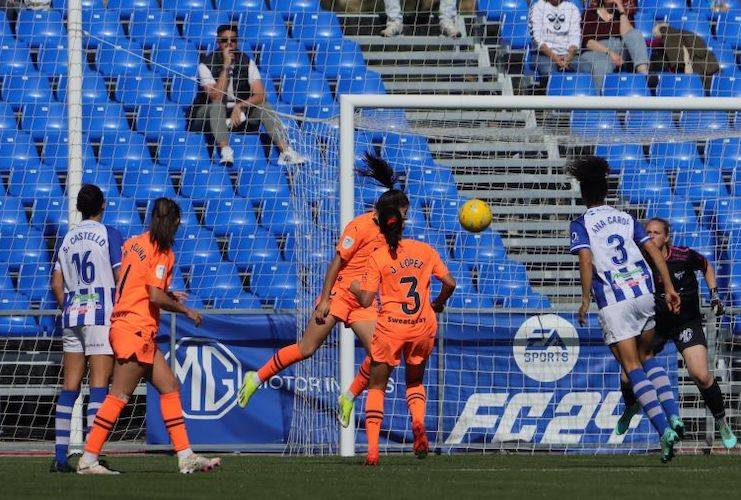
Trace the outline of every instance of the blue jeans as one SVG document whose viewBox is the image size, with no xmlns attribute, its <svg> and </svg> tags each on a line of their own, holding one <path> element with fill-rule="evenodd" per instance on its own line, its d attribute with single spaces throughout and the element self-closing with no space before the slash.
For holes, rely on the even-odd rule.
<svg viewBox="0 0 741 500">
<path fill-rule="evenodd" d="M 648 50 L 644 39 L 640 31 L 633 29 L 624 34 L 622 37 L 612 37 L 598 41 L 612 52 L 619 54 L 625 59 L 627 54 L 635 67 L 643 64 L 648 65 L 649 61 Z M 596 88 L 601 91 L 603 84 L 605 75 L 614 71 L 616 67 L 615 65 L 607 54 L 590 50 L 583 52 L 580 61 L 579 71 L 584 72 L 591 72 Z"/>
<path fill-rule="evenodd" d="M 561 70 L 557 64 L 549 57 L 541 53 L 533 53 L 531 60 L 531 63 L 538 76 L 547 76 L 555 72 L 573 72 L 577 70 L 579 57 L 577 55 L 570 63 L 566 70 Z"/>
</svg>

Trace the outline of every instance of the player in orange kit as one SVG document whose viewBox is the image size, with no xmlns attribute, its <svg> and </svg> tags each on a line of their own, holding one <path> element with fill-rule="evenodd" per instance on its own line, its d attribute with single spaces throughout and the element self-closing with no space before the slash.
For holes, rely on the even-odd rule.
<svg viewBox="0 0 741 500">
<path fill-rule="evenodd" d="M 183 304 L 184 294 L 168 292 L 175 257 L 172 248 L 176 231 L 180 223 L 180 208 L 175 202 L 167 198 L 158 198 L 153 205 L 150 230 L 124 242 L 116 300 L 111 316 L 110 341 L 115 360 L 111 389 L 97 413 L 78 466 L 77 474 L 92 475 L 118 474 L 97 461 L 104 443 L 141 378 L 147 379 L 159 391 L 162 417 L 177 455 L 180 473 L 189 473 L 210 470 L 221 464 L 219 458 L 207 458 L 197 455 L 191 450 L 186 430 L 180 398 L 178 382 L 155 341 L 159 325 L 160 309 L 184 314 L 199 327 L 202 315 Z"/>
<path fill-rule="evenodd" d="M 371 305 L 378 291 L 380 295 L 380 309 L 371 345 L 371 366 L 366 407 L 366 430 L 368 445 L 367 465 L 379 465 L 379 439 L 384 407 L 384 393 L 392 371 L 404 357 L 406 369 L 406 397 L 412 420 L 415 454 L 420 458 L 426 457 L 429 447 L 424 424 L 426 397 L 423 381 L 425 365 L 433 349 L 437 328 L 436 313 L 442 312 L 446 302 L 455 289 L 457 284 L 438 254 L 431 246 L 413 239 L 402 239 L 404 216 L 399 210 L 392 207 L 379 210 L 378 221 L 387 244 L 372 253 L 367 262 L 367 270 L 361 282 L 354 281 L 349 288 L 362 306 Z M 430 285 L 432 275 L 442 282 L 440 294 L 430 302 Z"/>
<path fill-rule="evenodd" d="M 348 286 L 363 275 L 368 257 L 373 251 L 386 244 L 378 226 L 377 217 L 379 211 L 391 207 L 405 214 L 409 205 L 409 200 L 403 191 L 393 188 L 397 181 L 397 176 L 387 162 L 376 156 L 366 153 L 364 160 L 366 169 L 359 171 L 361 175 L 374 178 L 378 183 L 388 188 L 376 201 L 374 211 L 358 216 L 347 225 L 336 247 L 336 253 L 326 273 L 321 293 L 314 312 L 299 342 L 282 348 L 259 370 L 246 373 L 238 395 L 238 404 L 245 408 L 250 398 L 263 382 L 295 363 L 311 357 L 322 344 L 337 323 L 342 322 L 351 328 L 369 353 L 371 339 L 375 326 L 377 308 L 373 301 L 361 307 L 354 295 L 348 291 Z M 370 369 L 370 358 L 366 357 L 349 389 L 338 397 L 338 419 L 345 428 L 349 423 L 355 399 L 367 386 Z"/>
</svg>

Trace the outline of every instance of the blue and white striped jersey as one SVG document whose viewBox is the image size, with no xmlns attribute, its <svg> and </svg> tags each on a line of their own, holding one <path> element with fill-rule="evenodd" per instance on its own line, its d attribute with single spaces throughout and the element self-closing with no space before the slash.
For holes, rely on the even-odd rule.
<svg viewBox="0 0 741 500">
<path fill-rule="evenodd" d="M 646 294 L 653 294 L 654 289 L 652 273 L 641 253 L 638 245 L 642 245 L 650 239 L 641 225 L 634 220 L 632 216 L 607 205 L 590 208 L 582 215 L 570 223 L 571 245 L 571 252 L 576 255 L 582 248 L 589 248 L 593 256 L 593 278 L 592 293 L 600 309 L 610 305 Z"/>
<path fill-rule="evenodd" d="M 121 264 L 122 236 L 116 229 L 92 220 L 85 220 L 66 234 L 59 249 L 55 269 L 61 271 L 64 279 L 65 299 L 63 314 L 63 327 L 67 327 L 97 325 L 109 325 L 111 312 L 113 308 L 116 287 L 113 270 Z"/>
</svg>

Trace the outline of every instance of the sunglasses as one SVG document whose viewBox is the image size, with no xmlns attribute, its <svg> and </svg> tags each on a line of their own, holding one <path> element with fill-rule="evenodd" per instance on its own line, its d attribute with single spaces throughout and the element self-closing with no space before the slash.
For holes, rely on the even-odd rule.
<svg viewBox="0 0 741 500">
<path fill-rule="evenodd" d="M 222 37 L 224 38 L 219 38 L 219 43 L 235 43 L 237 42 L 237 38 L 235 37 Z"/>
</svg>

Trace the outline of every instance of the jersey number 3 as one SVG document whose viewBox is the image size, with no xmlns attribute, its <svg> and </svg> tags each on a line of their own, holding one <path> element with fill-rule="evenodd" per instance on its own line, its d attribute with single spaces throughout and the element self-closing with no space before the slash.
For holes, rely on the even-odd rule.
<svg viewBox="0 0 741 500">
<path fill-rule="evenodd" d="M 416 277 L 410 276 L 400 278 L 400 283 L 405 284 L 410 284 L 406 297 L 413 299 L 414 303 L 411 308 L 407 303 L 402 304 L 402 311 L 407 314 L 410 315 L 417 313 L 419 311 L 421 304 L 420 296 L 417 290 L 418 281 Z"/>
<path fill-rule="evenodd" d="M 618 255 L 612 257 L 612 262 L 617 265 L 620 265 L 626 262 L 627 258 L 627 253 L 625 247 L 625 241 L 623 237 L 617 234 L 613 234 L 607 238 L 607 244 L 612 245 L 615 241 L 618 244 L 614 247 Z"/>
</svg>

